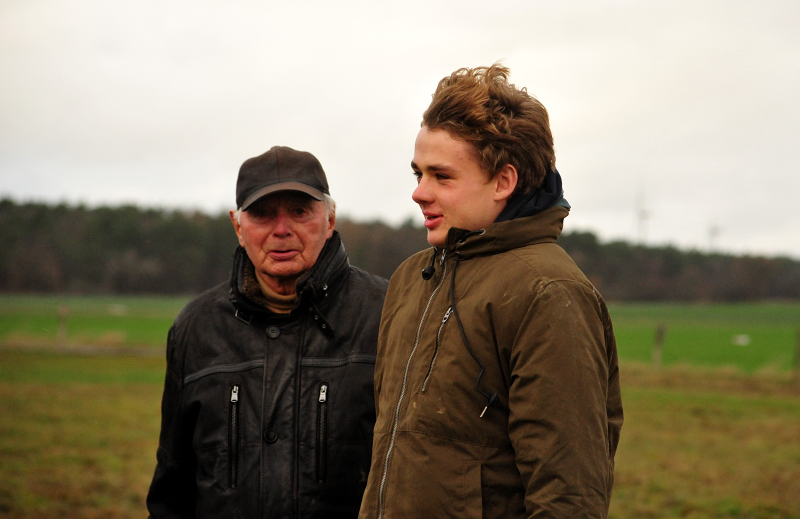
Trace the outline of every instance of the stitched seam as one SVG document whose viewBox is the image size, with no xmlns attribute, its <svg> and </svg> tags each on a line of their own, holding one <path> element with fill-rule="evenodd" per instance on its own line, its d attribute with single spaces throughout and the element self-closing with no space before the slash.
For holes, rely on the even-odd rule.
<svg viewBox="0 0 800 519">
<path fill-rule="evenodd" d="M 301 361 L 301 366 L 312 367 L 338 367 L 353 363 L 365 363 L 374 364 L 376 361 L 376 355 L 370 354 L 355 354 L 347 357 L 337 358 L 315 357 L 304 357 Z"/>
<path fill-rule="evenodd" d="M 184 384 L 187 384 L 209 375 L 219 373 L 231 373 L 250 370 L 263 366 L 264 360 L 263 358 L 236 364 L 222 364 L 208 367 L 184 377 Z"/>
</svg>

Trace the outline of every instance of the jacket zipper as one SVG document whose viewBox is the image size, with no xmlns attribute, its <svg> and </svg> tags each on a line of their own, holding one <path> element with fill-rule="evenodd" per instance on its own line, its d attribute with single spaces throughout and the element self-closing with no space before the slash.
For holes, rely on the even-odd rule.
<svg viewBox="0 0 800 519">
<path fill-rule="evenodd" d="M 432 373 L 439 352 L 440 344 L 441 334 L 445 324 L 450 316 L 452 311 L 452 307 L 448 307 L 443 317 L 437 332 L 435 348 L 434 355 L 433 355 L 429 369 L 421 389 L 422 392 L 426 392 L 428 383 Z"/>
<path fill-rule="evenodd" d="M 301 413 L 296 410 L 301 408 L 300 404 L 301 402 L 300 397 L 302 380 L 299 368 L 302 364 L 302 348 L 297 348 L 296 359 L 296 365 L 298 369 L 295 379 L 294 415 L 293 432 L 294 439 L 292 443 L 293 474 L 292 479 L 292 517 L 295 519 L 300 519 L 300 509 L 299 505 L 301 468 L 300 457 L 300 450 L 299 433 L 301 426 Z M 305 326 L 303 332 L 299 338 L 299 344 L 304 344 L 305 340 L 305 332 L 309 329 Z"/>
<path fill-rule="evenodd" d="M 229 418 L 229 486 L 231 488 L 235 488 L 237 484 L 238 474 L 238 457 L 239 435 L 238 431 L 239 427 L 238 415 L 239 385 L 234 385 L 231 389 L 230 397 Z"/>
<path fill-rule="evenodd" d="M 325 482 L 327 469 L 327 398 L 328 386 L 325 382 L 320 385 L 318 403 L 317 431 L 316 468 L 317 483 L 321 484 Z"/>
<path fill-rule="evenodd" d="M 399 415 L 401 407 L 405 394 L 407 386 L 407 381 L 412 359 L 419 344 L 422 327 L 433 300 L 445 280 L 447 271 L 447 265 L 445 264 L 446 250 L 443 250 L 440 262 L 444 266 L 441 279 L 430 296 L 419 323 L 414 345 L 409 356 L 405 370 L 399 398 L 395 411 L 392 427 L 392 431 L 389 444 L 384 461 L 384 467 L 379 492 L 379 498 L 377 519 L 382 519 L 384 506 L 385 487 L 388 474 L 389 462 L 394 446 L 399 423 Z"/>
</svg>

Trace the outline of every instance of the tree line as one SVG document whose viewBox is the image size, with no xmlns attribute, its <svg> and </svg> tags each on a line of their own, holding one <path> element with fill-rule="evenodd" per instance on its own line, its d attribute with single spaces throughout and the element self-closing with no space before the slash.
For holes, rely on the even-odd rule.
<svg viewBox="0 0 800 519">
<path fill-rule="evenodd" d="M 66 293 L 75 294 L 195 294 L 228 279 L 232 256 L 237 242 L 227 214 L 209 215 L 204 213 L 123 206 L 90 208 L 63 204 L 20 203 L 4 198 L 0 203 L 0 292 Z M 558 242 L 573 258 L 608 301 L 734 301 L 776 299 L 800 299 L 800 262 L 792 259 L 705 253 L 679 250 L 673 247 L 646 247 L 623 242 L 602 243 L 590 231 L 563 234 Z M 402 261 L 413 253 L 428 247 L 425 229 L 407 222 L 397 228 L 381 222 L 358 222 L 341 218 L 336 222 L 352 264 L 388 278 Z"/>
</svg>

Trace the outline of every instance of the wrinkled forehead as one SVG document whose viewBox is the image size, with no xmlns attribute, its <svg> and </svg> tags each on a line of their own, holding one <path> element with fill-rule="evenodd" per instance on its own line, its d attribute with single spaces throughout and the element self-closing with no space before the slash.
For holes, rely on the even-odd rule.
<svg viewBox="0 0 800 519">
<path fill-rule="evenodd" d="M 271 209 L 277 209 L 283 207 L 312 207 L 316 204 L 322 204 L 317 200 L 303 192 L 291 190 L 284 190 L 271 193 L 258 199 L 249 206 L 245 211 L 248 212 L 256 212 Z"/>
</svg>

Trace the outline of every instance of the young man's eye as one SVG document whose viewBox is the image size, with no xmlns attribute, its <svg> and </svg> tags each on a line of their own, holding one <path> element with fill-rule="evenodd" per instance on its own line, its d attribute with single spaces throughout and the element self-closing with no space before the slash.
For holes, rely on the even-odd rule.
<svg viewBox="0 0 800 519">
<path fill-rule="evenodd" d="M 440 174 L 436 174 L 436 179 L 439 180 L 445 180 L 451 178 L 447 175 L 443 174 L 439 173 Z"/>
<path fill-rule="evenodd" d="M 416 179 L 417 183 L 418 183 L 421 181 L 422 173 L 418 171 L 412 171 L 413 174 Z"/>
</svg>

